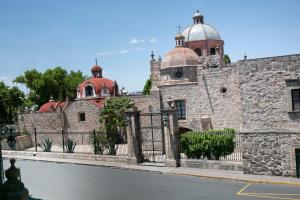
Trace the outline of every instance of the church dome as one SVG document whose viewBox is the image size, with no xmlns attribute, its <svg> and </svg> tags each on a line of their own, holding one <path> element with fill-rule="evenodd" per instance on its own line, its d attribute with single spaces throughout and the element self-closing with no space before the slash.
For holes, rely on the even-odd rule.
<svg viewBox="0 0 300 200">
<path fill-rule="evenodd" d="M 40 107 L 38 111 L 41 112 L 50 112 L 57 111 L 57 109 L 62 109 L 64 107 L 65 103 L 65 102 L 60 101 L 56 102 L 51 100 L 50 101 L 44 104 Z"/>
<path fill-rule="evenodd" d="M 100 66 L 96 65 L 92 67 L 91 70 L 92 73 L 100 71 L 102 71 L 102 68 Z"/>
<path fill-rule="evenodd" d="M 177 47 L 166 53 L 162 61 L 161 65 L 161 69 L 168 68 L 176 67 L 189 66 L 194 66 L 198 65 L 199 59 L 199 57 L 192 49 L 184 47 Z"/>
<path fill-rule="evenodd" d="M 195 24 L 185 29 L 182 33 L 185 37 L 185 42 L 203 40 L 221 40 L 221 38 L 219 34 L 216 29 L 211 26 L 206 24 L 198 23 L 199 24 Z"/>
<path fill-rule="evenodd" d="M 83 95 L 85 90 L 86 90 L 87 86 L 92 86 L 92 88 L 94 91 L 95 95 L 90 95 L 93 96 L 102 96 L 100 95 L 103 90 L 107 90 L 106 91 L 108 95 L 108 93 L 113 96 L 114 94 L 115 88 L 114 90 L 115 82 L 109 79 L 105 78 L 96 78 L 94 77 L 87 80 L 86 80 L 79 85 L 80 94 Z"/>
</svg>

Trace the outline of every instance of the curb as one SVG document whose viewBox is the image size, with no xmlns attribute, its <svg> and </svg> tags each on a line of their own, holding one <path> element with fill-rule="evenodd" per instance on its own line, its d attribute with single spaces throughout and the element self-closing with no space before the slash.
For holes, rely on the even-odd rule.
<svg viewBox="0 0 300 200">
<path fill-rule="evenodd" d="M 250 183 L 270 184 L 275 184 L 288 185 L 299 186 L 300 188 L 300 181 L 299 183 L 280 181 L 276 181 L 254 180 L 250 180 L 235 178 L 228 177 L 214 176 L 203 175 L 195 174 L 180 173 L 174 172 L 168 172 L 166 173 L 173 174 L 184 176 L 189 176 L 205 178 L 218 179 L 226 180 L 239 181 Z"/>
<path fill-rule="evenodd" d="M 101 163 L 102 161 L 96 164 L 85 162 L 83 161 L 92 161 L 90 160 L 76 160 L 79 162 L 75 162 L 70 159 L 62 158 L 64 159 L 56 160 L 49 160 L 50 157 L 35 157 L 27 156 L 7 155 L 3 155 L 3 158 L 15 158 L 23 160 L 28 160 L 46 162 L 62 163 L 73 164 L 81 165 L 94 166 L 98 166 L 110 168 L 115 169 L 138 170 L 141 171 L 152 172 L 162 174 L 167 174 L 183 176 L 189 176 L 202 178 L 219 179 L 223 180 L 240 181 L 248 183 L 272 184 L 288 185 L 292 186 L 296 186 L 300 187 L 300 180 L 298 184 L 297 182 L 279 181 L 257 180 L 252 180 L 240 178 L 227 177 L 221 176 L 206 175 L 198 174 L 193 174 L 177 172 L 159 170 L 151 169 L 147 169 L 140 167 L 120 166 L 116 166 L 111 163 L 121 163 L 119 162 L 112 162 L 106 161 L 105 164 Z M 140 165 L 132 165 L 135 166 L 142 166 Z M 93 160 L 96 162 L 98 161 Z"/>
</svg>

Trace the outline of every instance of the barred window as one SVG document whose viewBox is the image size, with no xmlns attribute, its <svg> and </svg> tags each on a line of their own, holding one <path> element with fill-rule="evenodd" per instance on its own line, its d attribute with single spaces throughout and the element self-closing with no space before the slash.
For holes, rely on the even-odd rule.
<svg viewBox="0 0 300 200">
<path fill-rule="evenodd" d="M 177 116 L 179 120 L 182 119 L 186 119 L 186 110 L 185 101 L 183 100 L 175 100 L 175 106 L 177 110 Z"/>
<path fill-rule="evenodd" d="M 292 92 L 292 107 L 293 111 L 300 111 L 300 89 L 293 89 Z"/>
</svg>

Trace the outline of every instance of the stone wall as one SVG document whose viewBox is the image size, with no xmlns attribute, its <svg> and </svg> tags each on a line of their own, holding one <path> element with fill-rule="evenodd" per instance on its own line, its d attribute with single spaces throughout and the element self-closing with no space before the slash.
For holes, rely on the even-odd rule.
<svg viewBox="0 0 300 200">
<path fill-rule="evenodd" d="M 52 112 L 42 113 L 37 112 L 33 113 L 27 113 L 19 114 L 18 117 L 18 127 L 19 131 L 26 131 L 30 133 L 33 133 L 35 127 L 37 131 L 38 132 L 51 133 L 61 131 L 63 128 L 63 113 L 61 112 Z"/>
<path fill-rule="evenodd" d="M 149 106 L 151 105 L 155 111 L 160 111 L 161 109 L 161 98 L 160 91 L 156 90 L 158 91 L 151 91 L 151 95 L 146 95 L 140 96 L 142 95 L 136 96 L 127 96 L 130 98 L 135 102 L 135 105 L 139 111 L 143 112 L 141 113 L 149 112 Z"/>
<path fill-rule="evenodd" d="M 101 125 L 99 118 L 100 116 L 100 108 L 99 108 L 94 104 L 88 101 L 84 100 L 77 100 L 75 101 L 70 103 L 66 109 L 64 111 L 64 127 L 66 132 L 70 132 L 85 133 L 93 131 L 95 129 L 99 128 Z M 79 118 L 79 114 L 84 112 L 85 116 L 85 121 L 80 121 Z"/>
<path fill-rule="evenodd" d="M 296 147 L 300 149 L 300 133 L 286 132 L 270 132 L 248 132 L 242 133 L 242 147 L 243 165 L 244 173 L 251 174 L 267 175 L 288 176 L 296 176 L 295 151 Z"/>
<path fill-rule="evenodd" d="M 275 130 L 294 131 L 298 131 L 300 127 L 300 112 L 292 112 L 291 99 L 291 92 L 289 89 L 287 81 L 300 79 L 300 55 L 292 55 L 288 56 L 284 56 L 240 61 L 238 64 L 240 68 L 241 95 L 242 121 L 242 128 L 244 131 L 263 130 Z M 300 88 L 300 83 L 297 87 Z"/>
<path fill-rule="evenodd" d="M 231 128 L 240 129 L 241 119 L 239 71 L 236 64 L 232 64 L 225 67 L 217 68 L 204 68 L 200 65 L 197 71 L 197 82 L 169 84 L 164 84 L 159 86 L 162 97 L 163 105 L 166 106 L 169 99 L 174 100 L 185 100 L 187 116 L 186 120 L 179 120 L 179 126 L 193 130 L 202 130 L 203 128 L 201 122 L 201 118 L 210 118 L 213 129 Z"/>
</svg>

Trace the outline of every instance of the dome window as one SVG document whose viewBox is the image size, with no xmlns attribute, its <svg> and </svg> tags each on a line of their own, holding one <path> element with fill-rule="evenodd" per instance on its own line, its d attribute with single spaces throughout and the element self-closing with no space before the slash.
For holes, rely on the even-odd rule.
<svg viewBox="0 0 300 200">
<path fill-rule="evenodd" d="M 216 49 L 214 48 L 210 48 L 210 55 L 216 55 Z"/>
<path fill-rule="evenodd" d="M 91 85 L 87 85 L 85 88 L 85 91 L 86 97 L 93 96 L 93 87 Z"/>
<path fill-rule="evenodd" d="M 195 52 L 198 56 L 202 56 L 202 52 L 201 48 L 197 48 L 194 50 Z"/>
<path fill-rule="evenodd" d="M 179 79 L 183 77 L 183 73 L 182 68 L 180 68 L 176 70 L 175 75 L 176 78 Z"/>
</svg>

